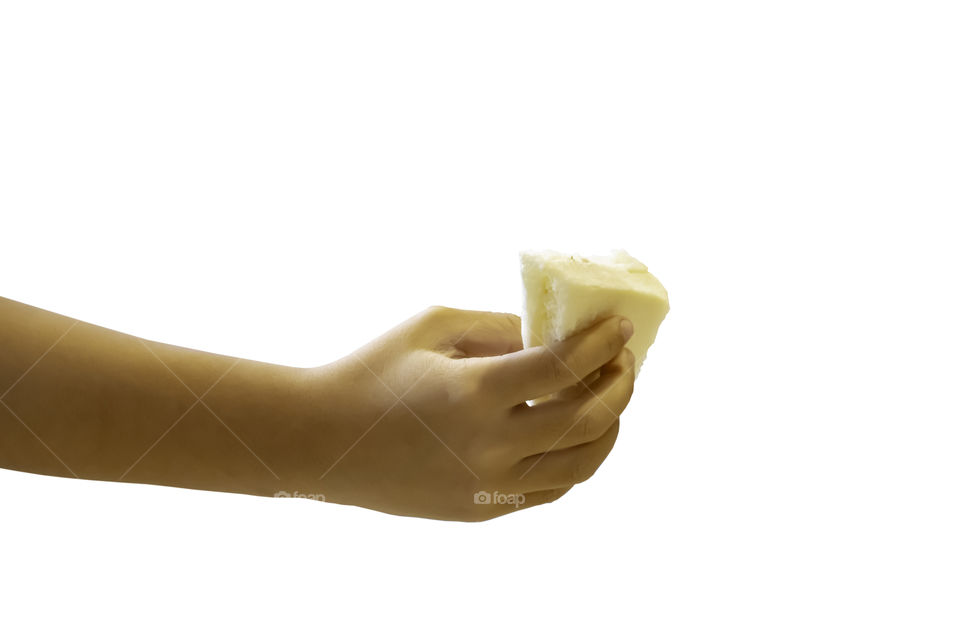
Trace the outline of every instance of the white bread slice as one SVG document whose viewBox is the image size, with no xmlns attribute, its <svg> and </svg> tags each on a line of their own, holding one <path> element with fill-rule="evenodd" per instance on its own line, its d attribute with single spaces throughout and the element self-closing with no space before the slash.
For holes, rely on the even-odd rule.
<svg viewBox="0 0 960 640">
<path fill-rule="evenodd" d="M 623 315 L 633 322 L 634 332 L 626 346 L 635 354 L 635 378 L 669 308 L 666 290 L 644 265 L 623 250 L 617 250 L 608 256 L 584 256 L 549 251 L 522 251 L 520 255 L 524 297 L 521 330 L 524 347 L 553 344 L 611 315 Z"/>
</svg>

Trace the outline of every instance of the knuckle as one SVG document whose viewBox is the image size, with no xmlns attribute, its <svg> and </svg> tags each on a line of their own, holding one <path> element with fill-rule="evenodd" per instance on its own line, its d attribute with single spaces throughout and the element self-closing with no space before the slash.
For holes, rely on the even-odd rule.
<svg viewBox="0 0 960 640">
<path fill-rule="evenodd" d="M 590 467 L 586 464 L 581 455 L 579 455 L 574 457 L 568 473 L 568 478 L 571 484 L 576 484 L 581 483 L 589 479 L 592 474 Z"/>
<path fill-rule="evenodd" d="M 470 372 L 471 384 L 474 394 L 483 394 L 492 392 L 500 387 L 498 384 L 501 380 L 502 372 L 494 367 L 480 367 Z"/>
<path fill-rule="evenodd" d="M 579 442 L 586 442 L 590 440 L 591 430 L 591 422 L 589 413 L 582 413 L 576 418 L 578 427 Z"/>
<path fill-rule="evenodd" d="M 581 442 L 589 442 L 595 440 L 602 435 L 605 426 L 602 419 L 608 412 L 599 403 L 596 398 L 589 398 L 583 400 L 581 405 L 577 413 L 581 438 Z M 603 413 L 599 414 L 598 409 Z"/>
<path fill-rule="evenodd" d="M 468 370 L 456 374 L 452 374 L 445 377 L 446 396 L 449 403 L 453 405 L 460 405 L 474 402 L 478 395 L 483 392 L 484 384 L 482 373 L 476 371 Z"/>
<path fill-rule="evenodd" d="M 448 316 L 451 308 L 439 305 L 431 305 L 422 312 L 423 318 L 439 318 Z"/>
<path fill-rule="evenodd" d="M 627 378 L 626 382 L 627 386 L 626 393 L 625 391 L 623 402 L 624 410 L 630 401 L 633 395 L 635 388 L 634 374 L 629 370 L 625 375 Z"/>
<path fill-rule="evenodd" d="M 575 413 L 569 430 L 574 437 L 573 443 L 574 445 L 588 442 L 594 439 L 595 421 L 589 411 L 582 410 Z"/>
<path fill-rule="evenodd" d="M 578 482 L 582 483 L 590 479 L 594 475 L 597 470 L 597 466 L 592 464 L 587 464 L 581 463 L 579 470 Z"/>
<path fill-rule="evenodd" d="M 571 351 L 564 354 L 561 360 L 566 376 L 571 379 L 575 379 L 579 380 L 579 376 L 578 372 L 582 369 L 582 359 L 579 353 L 574 351 Z"/>
<path fill-rule="evenodd" d="M 596 411 L 602 412 L 602 416 L 605 420 L 605 428 L 610 426 L 614 420 L 618 419 L 621 413 L 625 410 L 628 403 L 630 390 L 627 381 L 621 379 L 616 381 L 612 387 L 603 395 L 602 404 Z M 625 377 L 628 374 L 620 374 Z"/>
<path fill-rule="evenodd" d="M 503 466 L 505 460 L 510 459 L 511 450 L 508 444 L 501 439 L 485 436 L 482 431 L 471 437 L 464 447 L 463 455 L 471 468 L 483 472 L 481 475 L 487 476 L 487 472 L 495 472 Z M 479 486 L 473 488 L 473 494 L 480 490 Z"/>
<path fill-rule="evenodd" d="M 453 309 L 437 305 L 433 305 L 425 308 L 413 316 L 401 326 L 401 330 L 406 339 L 413 343 L 431 339 L 437 330 L 450 316 Z"/>
<path fill-rule="evenodd" d="M 621 374 L 615 400 L 620 408 L 619 414 L 628 404 L 633 394 L 635 386 L 635 379 L 633 366 L 631 363 Z"/>
<path fill-rule="evenodd" d="M 561 354 L 556 354 L 554 358 L 554 379 L 559 382 L 571 384 L 579 380 L 578 373 L 580 366 L 580 357 L 575 351 L 569 351 Z"/>
<path fill-rule="evenodd" d="M 565 381 L 569 372 L 566 364 L 561 356 L 557 354 L 549 352 L 545 352 L 544 361 L 544 366 L 546 378 L 552 382 L 560 382 Z"/>
<path fill-rule="evenodd" d="M 623 340 L 621 335 L 618 333 L 614 335 L 608 335 L 605 342 L 606 353 L 609 357 L 607 359 L 612 359 L 623 347 Z"/>
</svg>

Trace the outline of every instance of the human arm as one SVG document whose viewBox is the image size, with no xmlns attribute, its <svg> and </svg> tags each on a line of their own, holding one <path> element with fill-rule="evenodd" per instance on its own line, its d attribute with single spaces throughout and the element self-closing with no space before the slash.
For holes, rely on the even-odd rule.
<svg viewBox="0 0 960 640">
<path fill-rule="evenodd" d="M 552 500 L 593 473 L 614 445 L 622 412 L 633 390 L 632 359 L 616 318 L 607 319 L 555 346 L 523 349 L 516 315 L 430 307 L 342 359 L 316 368 L 296 368 L 245 360 L 145 340 L 0 298 L 0 466 L 30 472 L 104 480 L 118 480 L 262 495 L 303 494 L 403 515 L 462 520 L 482 520 Z M 518 496 L 513 503 L 477 502 L 477 494 Z M 523 400 L 566 389 L 561 396 L 532 407 Z"/>
</svg>

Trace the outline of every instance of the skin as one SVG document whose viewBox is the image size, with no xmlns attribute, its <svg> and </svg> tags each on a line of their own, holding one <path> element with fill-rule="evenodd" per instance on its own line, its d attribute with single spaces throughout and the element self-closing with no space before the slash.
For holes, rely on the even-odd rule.
<svg viewBox="0 0 960 640">
<path fill-rule="evenodd" d="M 338 361 L 314 368 L 297 368 L 245 360 L 144 340 L 0 297 L 0 467 L 48 475 L 153 484 L 271 496 L 296 496 L 364 507 L 393 514 L 449 520 L 481 521 L 553 501 L 593 474 L 612 449 L 619 430 L 619 417 L 633 393 L 633 353 L 623 347 L 632 330 L 623 317 L 609 317 L 558 344 L 522 349 L 519 318 L 513 314 L 429 307 Z"/>
</svg>

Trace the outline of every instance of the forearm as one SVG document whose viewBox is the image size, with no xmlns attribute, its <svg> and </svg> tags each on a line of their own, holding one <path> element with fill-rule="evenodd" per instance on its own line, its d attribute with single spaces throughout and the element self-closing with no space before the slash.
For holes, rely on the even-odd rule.
<svg viewBox="0 0 960 640">
<path fill-rule="evenodd" d="M 0 467 L 44 474 L 104 480 L 117 480 L 269 495 L 299 481 L 284 474 L 302 466 L 290 457 L 304 451 L 291 446 L 300 431 L 295 407 L 301 405 L 306 370 L 244 360 L 149 341 L 0 298 Z"/>
</svg>

